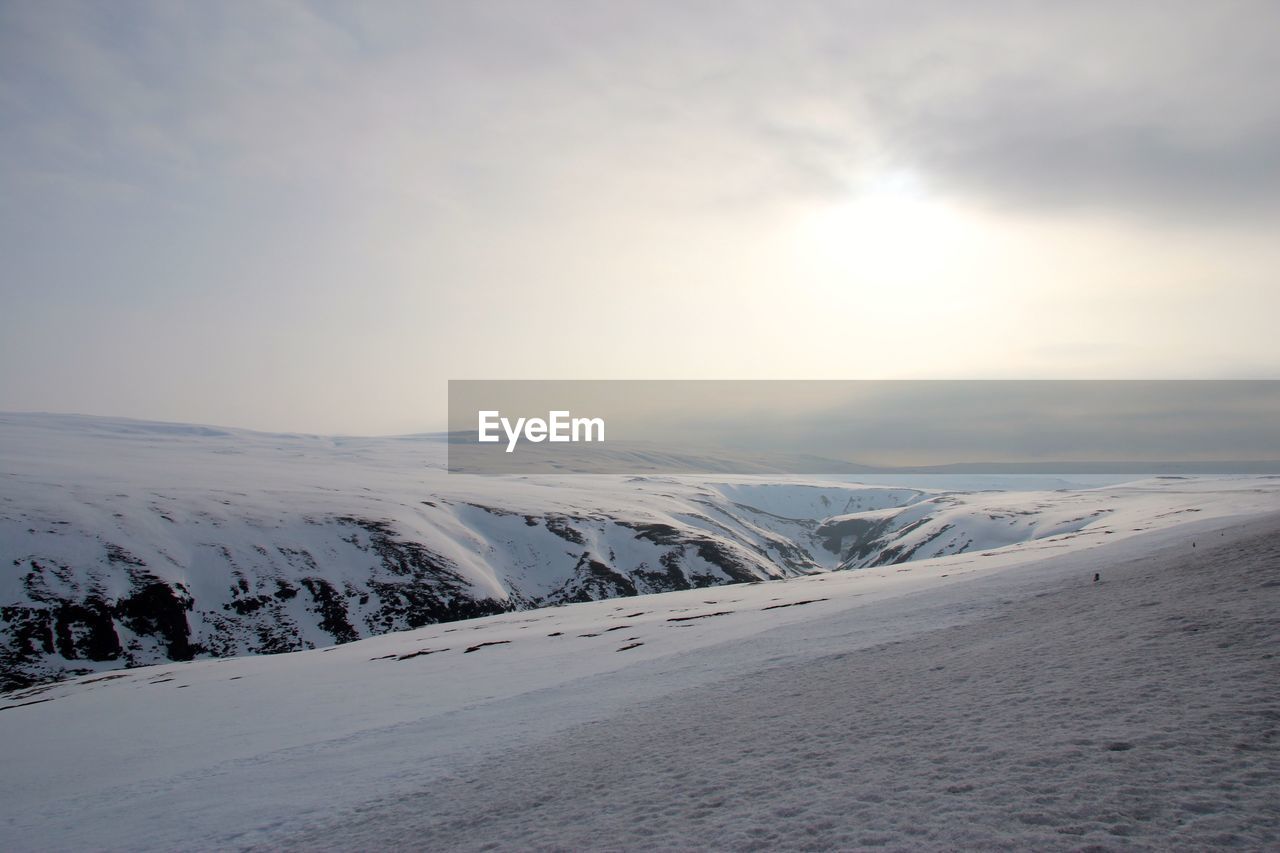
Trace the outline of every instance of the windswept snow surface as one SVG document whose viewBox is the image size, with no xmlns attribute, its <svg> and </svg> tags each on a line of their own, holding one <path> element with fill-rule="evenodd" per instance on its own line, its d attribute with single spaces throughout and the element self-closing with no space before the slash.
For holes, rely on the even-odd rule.
<svg viewBox="0 0 1280 853">
<path fill-rule="evenodd" d="M 6 695 L 0 703 L 0 847 L 7 849 L 195 849 L 232 847 L 497 849 L 825 849 L 885 845 L 898 848 L 1274 847 L 1280 840 L 1274 804 L 1280 791 L 1276 733 L 1280 728 L 1280 528 L 1274 515 L 1259 520 L 1235 484 L 1195 484 L 1202 503 L 1239 501 L 1239 516 L 1201 518 L 1090 548 L 1073 539 L 985 555 L 956 555 L 893 566 L 569 606 L 433 626 L 324 649 L 273 656 L 170 664 L 92 676 Z"/>
<path fill-rule="evenodd" d="M 339 439 L 59 416 L 0 416 L 0 579 L 6 673 L 33 681 L 84 672 L 61 683 L 34 683 L 0 695 L 0 849 L 419 848 L 792 848 L 903 847 L 1276 846 L 1277 608 L 1280 478 L 1164 478 L 1092 488 L 1028 480 L 877 485 L 772 477 L 484 477 L 445 475 L 439 439 Z M 506 612 L 458 622 L 472 607 Z"/>
</svg>

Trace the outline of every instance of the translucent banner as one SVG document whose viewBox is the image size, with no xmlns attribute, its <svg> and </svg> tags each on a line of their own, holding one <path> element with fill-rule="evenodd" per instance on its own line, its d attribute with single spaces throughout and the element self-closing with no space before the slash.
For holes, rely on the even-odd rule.
<svg viewBox="0 0 1280 853">
<path fill-rule="evenodd" d="M 454 380 L 449 383 L 449 471 L 481 474 L 765 474 L 850 475 L 878 473 L 1219 475 L 1223 474 L 1280 475 L 1280 380 L 984 381 Z"/>
</svg>

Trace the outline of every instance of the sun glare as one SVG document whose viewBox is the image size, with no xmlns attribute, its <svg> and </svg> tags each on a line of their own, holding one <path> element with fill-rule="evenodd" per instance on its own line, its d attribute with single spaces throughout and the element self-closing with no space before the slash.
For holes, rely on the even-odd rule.
<svg viewBox="0 0 1280 853">
<path fill-rule="evenodd" d="M 957 265 L 964 266 L 974 247 L 975 225 L 941 201 L 928 196 L 915 182 L 898 178 L 880 180 L 848 199 L 811 212 L 800 220 L 798 248 L 815 272 L 855 286 L 905 286 L 932 291 L 944 290 Z"/>
</svg>

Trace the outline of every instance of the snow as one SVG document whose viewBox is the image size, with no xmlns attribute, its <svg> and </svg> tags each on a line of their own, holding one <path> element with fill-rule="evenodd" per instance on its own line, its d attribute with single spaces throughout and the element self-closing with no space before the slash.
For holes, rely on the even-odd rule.
<svg viewBox="0 0 1280 853">
<path fill-rule="evenodd" d="M 336 545 L 307 516 L 356 510 L 394 520 L 459 561 L 474 584 L 500 592 L 554 581 L 549 555 L 573 550 L 544 520 L 572 517 L 588 548 L 627 566 L 653 557 L 652 544 L 611 521 L 662 523 L 736 547 L 773 580 L 572 604 L 398 631 L 334 647 L 313 630 L 308 651 L 163 664 L 93 674 L 0 695 L 0 850 L 432 847 L 436 849 L 891 848 L 1271 847 L 1279 845 L 1277 727 L 1280 716 L 1280 478 L 1165 478 L 1090 487 L 1037 480 L 1012 491 L 920 483 L 872 486 L 784 477 L 603 477 L 491 478 L 444 474 L 436 439 L 338 439 L 51 416 L 0 416 L 5 557 L 36 546 L 95 561 L 105 532 L 206 596 L 226 585 L 223 563 L 191 559 L 193 542 L 227 543 L 247 559 L 261 543 L 303 543 L 320 558 Z M 823 549 L 834 525 L 886 523 L 885 544 L 912 559 L 831 572 L 866 560 Z M 813 565 L 784 572 L 766 552 L 774 541 L 808 546 Z"/>
<path fill-rule="evenodd" d="M 1276 525 L 1220 515 L 1045 559 L 1045 551 L 939 558 L 901 566 L 574 605 L 447 624 L 289 655 L 171 664 L 90 677 L 5 696 L 0 712 L 4 767 L 0 845 L 7 849 L 187 849 L 250 845 L 365 848 L 429 843 L 436 848 L 706 846 L 999 845 L 1066 847 L 1125 839 L 1203 847 L 1231 837 L 1256 848 L 1278 840 L 1270 809 L 1279 779 L 1273 734 L 1279 713 L 1274 653 L 1280 568 Z M 1199 483 L 1203 503 L 1229 499 Z"/>
<path fill-rule="evenodd" d="M 859 634 L 852 615 L 804 626 L 824 643 L 806 654 L 796 652 L 797 631 L 762 638 L 752 649 L 767 654 L 759 669 L 667 694 L 541 741 L 471 762 L 407 797 L 390 797 L 360 814 L 322 822 L 291 841 L 301 847 L 402 846 L 428 841 L 437 850 L 709 847 L 715 849 L 981 848 L 1058 849 L 1136 844 L 1165 848 L 1270 847 L 1280 841 L 1278 722 L 1280 670 L 1275 658 L 1280 557 L 1275 522 L 1268 522 L 1261 538 L 1247 538 L 1190 555 L 1186 540 L 1172 550 L 1106 568 L 1106 583 L 1092 585 L 1086 572 L 1044 568 L 1012 585 L 1005 578 L 970 585 L 963 604 L 977 609 L 957 624 L 938 623 L 903 636 Z"/>
<path fill-rule="evenodd" d="M 787 476 L 664 476 L 570 475 L 504 478 L 445 473 L 443 437 L 360 438 L 270 434 L 231 429 L 59 415 L 0 414 L 0 567 L 0 606 L 21 617 L 0 619 L 0 652 L 15 683 L 162 662 L 172 643 L 119 616 L 119 604 L 158 582 L 173 591 L 169 610 L 182 613 L 191 630 L 185 647 L 218 656 L 305 649 L 475 613 L 464 608 L 477 603 L 485 612 L 748 579 L 776 578 L 1009 548 L 1073 547 L 1179 522 L 1178 513 L 1226 514 L 1271 505 L 1277 480 L 1217 480 L 1220 496 L 1208 501 L 1186 480 L 1157 480 L 1093 487 L 1055 478 L 944 476 L 903 486 Z M 119 638 L 120 655 L 94 660 L 85 623 L 66 628 L 76 653 L 24 649 L 24 636 L 49 632 L 53 614 L 86 607 Z M 406 602 L 435 601 L 434 613 L 417 612 Z M 404 551 L 389 556 L 380 551 L 376 536 Z M 419 559 L 407 574 L 398 558 Z"/>
</svg>

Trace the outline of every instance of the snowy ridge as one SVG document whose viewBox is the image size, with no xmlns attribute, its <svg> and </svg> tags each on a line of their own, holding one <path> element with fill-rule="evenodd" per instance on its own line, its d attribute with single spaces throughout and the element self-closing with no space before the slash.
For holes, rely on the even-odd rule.
<svg viewBox="0 0 1280 853">
<path fill-rule="evenodd" d="M 0 845 L 8 849 L 216 849 L 235 848 L 362 849 L 432 845 L 447 849 L 603 848 L 698 845 L 715 849 L 1006 846 L 1067 850 L 1126 841 L 1197 849 L 1228 844 L 1265 849 L 1280 838 L 1270 807 L 1280 776 L 1276 760 L 1275 623 L 1280 561 L 1275 518 L 1230 530 L 1255 510 L 1243 491 L 1200 491 L 1200 499 L 1238 512 L 1157 528 L 1092 549 L 1073 540 L 844 572 L 491 616 L 291 654 L 167 664 L 43 685 L 0 697 L 0 756 L 8 771 L 0 785 Z"/>
<path fill-rule="evenodd" d="M 373 439 L 267 434 L 220 428 L 53 415 L 0 415 L 0 665 L 0 687 L 16 688 L 53 678 L 172 660 L 303 650 L 464 618 L 570 603 L 897 564 L 950 555 L 1024 548 L 1081 546 L 1195 518 L 1227 515 L 1273 503 L 1280 480 L 1163 480 L 1117 488 L 1032 492 L 963 492 L 794 479 L 585 476 L 498 478 L 445 474 L 443 438 L 432 436 Z"/>
</svg>

